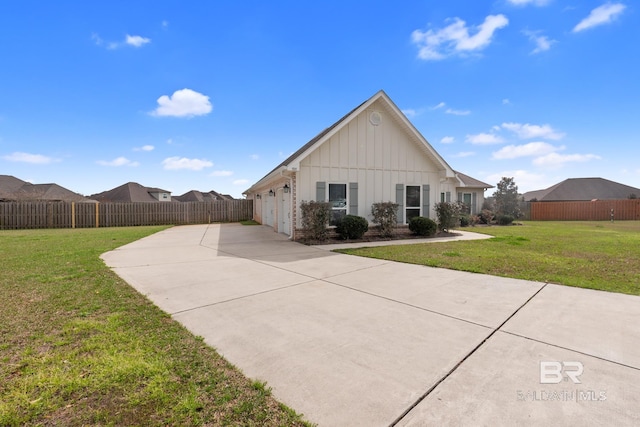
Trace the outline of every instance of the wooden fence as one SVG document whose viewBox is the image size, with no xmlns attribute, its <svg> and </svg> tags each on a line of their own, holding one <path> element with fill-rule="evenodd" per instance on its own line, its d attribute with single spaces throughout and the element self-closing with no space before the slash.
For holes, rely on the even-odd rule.
<svg viewBox="0 0 640 427">
<path fill-rule="evenodd" d="M 116 203 L 82 203 L 60 202 L 0 202 L 0 229 L 72 228 L 140 226 L 145 225 L 172 225 L 203 224 L 215 222 L 234 222 L 252 219 L 253 212 L 252 200 L 226 200 L 222 201 L 200 202 Z"/>
<path fill-rule="evenodd" d="M 623 199 L 619 200 L 609 200 L 558 202 L 530 202 L 530 220 L 556 220 L 561 221 L 584 220 L 592 221 L 629 220 L 640 220 L 640 199 Z"/>
</svg>

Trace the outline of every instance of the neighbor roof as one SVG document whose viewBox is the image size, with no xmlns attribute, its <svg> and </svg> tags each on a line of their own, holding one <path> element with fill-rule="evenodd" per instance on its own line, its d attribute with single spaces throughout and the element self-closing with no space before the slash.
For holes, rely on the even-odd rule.
<svg viewBox="0 0 640 427">
<path fill-rule="evenodd" d="M 149 194 L 150 191 L 156 193 L 171 193 L 168 191 L 156 188 L 148 188 L 134 182 L 129 182 L 113 189 L 93 195 L 90 197 L 100 202 L 157 202 L 159 201 Z"/>
<path fill-rule="evenodd" d="M 413 125 L 382 89 L 373 96 L 356 107 L 333 124 L 318 134 L 272 170 L 250 188 L 244 192 L 246 194 L 262 182 L 270 179 L 272 175 L 284 169 L 296 167 L 298 163 L 316 148 L 337 132 L 354 117 L 380 99 L 384 107 L 392 113 L 392 117 L 400 122 L 404 128 L 408 130 L 420 143 L 425 153 L 430 157 L 446 171 L 448 176 L 453 176 L 454 171 L 448 164 L 435 150 Z"/>
<path fill-rule="evenodd" d="M 12 176 L 6 175 L 0 175 L 0 199 L 7 200 L 36 200 L 55 201 L 78 202 L 94 202 L 77 193 L 71 191 L 57 184 L 50 183 L 48 184 L 33 184 L 24 181 Z"/>
<path fill-rule="evenodd" d="M 640 198 L 640 189 L 605 179 L 601 178 L 570 178 L 546 189 L 533 191 L 522 194 L 525 201 L 530 201 L 534 199 L 538 201 L 576 201 L 600 199 L 627 199 L 632 193 Z"/>
</svg>

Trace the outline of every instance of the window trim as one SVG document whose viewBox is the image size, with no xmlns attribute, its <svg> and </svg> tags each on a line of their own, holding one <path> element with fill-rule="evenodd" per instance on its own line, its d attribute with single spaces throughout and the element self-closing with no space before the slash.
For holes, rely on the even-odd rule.
<svg viewBox="0 0 640 427">
<path fill-rule="evenodd" d="M 417 216 L 421 216 L 422 214 L 423 201 L 422 186 L 421 184 L 405 184 L 404 193 L 404 223 L 408 224 L 410 219 L 408 213 L 409 210 L 414 211 L 419 211 Z M 417 195 L 418 193 L 418 199 L 417 206 L 409 206 L 407 198 L 409 194 L 408 187 L 416 187 L 418 190 Z"/>
<path fill-rule="evenodd" d="M 331 192 L 330 188 L 333 185 L 340 185 L 344 186 L 345 190 L 345 203 L 344 207 L 335 208 L 332 204 L 330 208 L 332 212 L 330 219 L 330 227 L 335 227 L 335 224 L 332 224 L 333 220 L 333 211 L 344 211 L 344 215 L 349 215 L 349 184 L 344 182 L 327 182 L 326 197 L 326 201 L 331 204 L 330 196 Z"/>
</svg>

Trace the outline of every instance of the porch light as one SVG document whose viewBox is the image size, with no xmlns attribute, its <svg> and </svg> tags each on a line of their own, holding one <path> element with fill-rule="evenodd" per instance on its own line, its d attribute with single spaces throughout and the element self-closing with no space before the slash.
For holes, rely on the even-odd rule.
<svg viewBox="0 0 640 427">
<path fill-rule="evenodd" d="M 288 184 L 285 184 L 283 188 L 284 193 L 289 193 L 290 187 L 289 188 Z"/>
<path fill-rule="evenodd" d="M 271 196 L 275 196 L 275 194 L 273 190 L 274 189 L 270 189 L 269 194 Z"/>
</svg>

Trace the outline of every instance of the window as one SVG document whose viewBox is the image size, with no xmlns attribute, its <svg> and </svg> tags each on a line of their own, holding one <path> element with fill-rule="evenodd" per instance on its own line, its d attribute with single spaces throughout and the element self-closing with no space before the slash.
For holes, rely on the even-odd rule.
<svg viewBox="0 0 640 427">
<path fill-rule="evenodd" d="M 407 185 L 406 188 L 406 204 L 405 202 L 406 211 L 405 220 L 408 224 L 411 218 L 420 216 L 420 212 L 421 186 L 411 186 Z"/>
<path fill-rule="evenodd" d="M 334 226 L 338 223 L 341 218 L 347 214 L 347 184 L 329 184 L 329 200 L 331 211 L 330 225 Z"/>
<path fill-rule="evenodd" d="M 445 194 L 446 193 L 442 192 L 440 194 L 440 202 L 443 203 L 445 202 Z"/>
<path fill-rule="evenodd" d="M 471 213 L 472 196 L 471 193 L 463 193 L 462 203 L 463 202 L 464 203 L 463 210 L 464 213 L 469 214 Z"/>
</svg>

